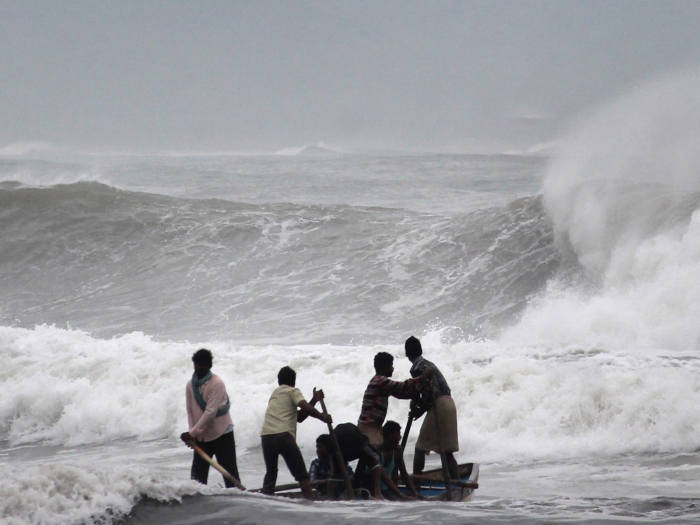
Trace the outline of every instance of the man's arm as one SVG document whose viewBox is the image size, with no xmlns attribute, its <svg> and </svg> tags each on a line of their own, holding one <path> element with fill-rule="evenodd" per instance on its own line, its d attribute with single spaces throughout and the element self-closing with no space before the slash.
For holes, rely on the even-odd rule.
<svg viewBox="0 0 700 525">
<path fill-rule="evenodd" d="M 303 399 L 298 406 L 301 410 L 307 413 L 306 415 L 320 420 L 326 423 L 332 423 L 332 417 L 328 414 L 323 414 L 319 412 L 310 404 Z M 304 415 L 304 420 L 306 417 Z"/>
<path fill-rule="evenodd" d="M 390 476 L 388 476 L 384 468 L 381 468 L 381 477 L 388 489 L 402 500 L 408 499 L 398 488 Z"/>
<path fill-rule="evenodd" d="M 309 416 L 313 417 L 327 423 L 332 423 L 332 417 L 328 414 L 322 414 L 315 409 L 313 405 L 324 397 L 323 391 L 314 389 L 314 392 L 312 396 L 312 405 L 303 399 L 297 405 L 300 410 L 297 413 L 297 421 L 301 422 Z"/>
<path fill-rule="evenodd" d="M 433 373 L 432 369 L 426 367 L 423 371 L 420 376 L 400 382 L 387 379 L 382 388 L 386 394 L 401 399 L 411 399 L 420 391 L 425 383 L 432 377 Z"/>
<path fill-rule="evenodd" d="M 427 410 L 424 405 L 423 401 L 420 396 L 416 396 L 411 400 L 410 407 L 410 413 L 414 420 L 416 420 L 423 416 Z"/>
<path fill-rule="evenodd" d="M 188 382 L 185 393 L 186 397 L 186 409 L 188 420 L 188 431 L 182 433 L 180 437 L 185 443 L 188 447 L 192 448 L 191 442 L 193 439 L 189 431 L 194 425 L 193 400 L 193 394 L 191 391 L 191 383 Z"/>
<path fill-rule="evenodd" d="M 408 488 L 410 492 L 413 496 L 422 500 L 422 496 L 418 492 L 416 488 L 412 478 L 408 473 L 405 464 L 403 454 L 403 450 L 399 444 L 395 450 L 394 454 L 396 459 L 398 458 L 397 462 L 398 470 L 400 474 L 401 478 Z"/>
<path fill-rule="evenodd" d="M 195 422 L 194 419 L 194 415 L 192 403 L 193 401 L 193 394 L 191 391 L 191 382 L 188 382 L 186 386 L 186 408 L 188 420 L 188 429 L 193 427 Z"/>
<path fill-rule="evenodd" d="M 306 403 L 313 408 L 319 400 L 323 398 L 323 390 L 317 390 L 314 388 L 310 403 Z M 297 422 L 301 423 L 310 415 L 309 411 L 301 409 L 297 411 Z M 297 406 L 301 408 L 301 403 Z"/>
</svg>

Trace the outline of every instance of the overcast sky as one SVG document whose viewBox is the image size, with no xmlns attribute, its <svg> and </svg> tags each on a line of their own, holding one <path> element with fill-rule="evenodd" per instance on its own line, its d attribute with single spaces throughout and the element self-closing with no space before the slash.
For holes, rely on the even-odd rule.
<svg viewBox="0 0 700 525">
<path fill-rule="evenodd" d="M 50 1 L 0 0 L 0 146 L 19 141 L 46 141 L 64 147 L 109 150 L 248 151 L 271 150 L 317 142 L 350 149 L 393 149 L 447 151 L 487 151 L 528 147 L 555 137 L 569 119 L 655 76 L 678 68 L 700 65 L 700 1 L 428 1 L 252 2 L 220 1 Z"/>
</svg>

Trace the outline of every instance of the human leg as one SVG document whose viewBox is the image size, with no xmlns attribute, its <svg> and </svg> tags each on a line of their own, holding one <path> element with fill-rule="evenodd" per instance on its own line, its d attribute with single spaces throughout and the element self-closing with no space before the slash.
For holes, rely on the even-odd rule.
<svg viewBox="0 0 700 525">
<path fill-rule="evenodd" d="M 447 462 L 448 469 L 451 479 L 459 480 L 459 470 L 457 462 L 452 452 L 446 452 L 445 454 Z"/>
<path fill-rule="evenodd" d="M 299 483 L 303 494 L 306 499 L 313 499 L 309 477 L 301 452 L 294 438 L 286 432 L 285 435 L 280 437 L 280 445 L 279 450 L 291 474 Z"/>
<path fill-rule="evenodd" d="M 277 446 L 276 435 L 266 435 L 261 437 L 262 448 L 266 471 L 263 482 L 262 492 L 268 494 L 274 494 L 278 470 L 278 458 L 279 452 Z"/>
<path fill-rule="evenodd" d="M 191 468 L 191 479 L 199 482 L 206 485 L 208 478 L 209 464 L 199 456 L 199 454 L 195 451 L 193 454 L 193 458 Z"/>
<path fill-rule="evenodd" d="M 381 481 L 383 469 L 380 465 L 376 465 L 371 471 L 372 481 L 372 492 L 375 499 L 383 500 L 384 498 L 381 491 Z"/>
<path fill-rule="evenodd" d="M 426 451 L 416 448 L 414 453 L 413 466 L 413 473 L 414 475 L 422 473 L 425 467 L 425 463 Z"/>
<path fill-rule="evenodd" d="M 369 472 L 369 486 L 367 487 L 373 495 L 375 499 L 384 499 L 381 490 L 381 480 L 384 470 L 381 465 L 380 457 L 376 449 L 367 442 L 362 445 L 361 453 L 358 465 L 358 471 L 361 465 Z"/>
<path fill-rule="evenodd" d="M 191 479 L 206 485 L 208 480 L 209 465 L 195 450 L 193 453 L 193 459 L 191 467 Z M 210 456 L 213 452 L 213 442 L 198 442 L 198 444 L 202 450 Z"/>
<path fill-rule="evenodd" d="M 445 453 L 449 474 L 452 479 L 459 479 L 459 470 L 457 462 L 453 453 L 459 450 L 459 446 L 457 420 L 455 403 L 451 396 L 439 396 L 436 401 L 436 412 L 439 417 L 440 429 L 440 444 Z"/>
<path fill-rule="evenodd" d="M 236 478 L 240 481 L 240 477 L 237 468 L 235 445 L 235 441 L 233 431 L 224 434 L 215 440 L 215 452 L 216 458 L 220 465 Z M 234 483 L 224 477 L 225 486 L 229 488 L 234 486 Z"/>
</svg>

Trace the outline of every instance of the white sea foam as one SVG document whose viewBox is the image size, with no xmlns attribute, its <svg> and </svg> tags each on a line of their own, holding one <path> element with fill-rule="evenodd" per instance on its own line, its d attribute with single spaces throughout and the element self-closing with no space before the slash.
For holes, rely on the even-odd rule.
<svg viewBox="0 0 700 525">
<path fill-rule="evenodd" d="M 700 215 L 700 151 L 697 147 L 697 137 L 700 130 L 700 70 L 693 70 L 656 81 L 601 109 L 577 127 L 560 147 L 558 157 L 552 162 L 544 183 L 544 200 L 558 239 L 573 249 L 593 286 L 586 290 L 565 288 L 553 282 L 549 291 L 525 313 L 521 322 L 505 336 L 510 340 L 537 340 L 547 344 L 600 344 L 610 347 L 649 347 L 697 350 L 700 346 Z"/>
<path fill-rule="evenodd" d="M 126 515 L 137 501 L 145 497 L 160 501 L 180 501 L 183 496 L 199 493 L 206 490 L 202 486 L 190 481 L 172 480 L 162 481 L 162 473 L 155 474 L 137 466 L 100 463 L 90 465 L 65 463 L 64 462 L 29 466 L 4 466 L 0 478 L 0 522 L 9 525 L 39 525 L 97 523 L 109 523 Z"/>
<path fill-rule="evenodd" d="M 579 348 L 558 350 L 483 342 L 442 343 L 436 333 L 425 336 L 426 355 L 440 365 L 450 383 L 459 410 L 462 450 L 470 456 L 503 460 L 513 457 L 565 456 L 645 450 L 695 450 L 700 444 L 700 361 L 686 354 L 650 353 L 643 355 Z M 92 338 L 85 333 L 38 326 L 35 330 L 0 328 L 0 356 L 7 365 L 0 375 L 0 387 L 5 392 L 0 403 L 0 438 L 13 444 L 41 442 L 72 445 L 108 442 L 124 438 L 148 439 L 174 438 L 187 427 L 184 409 L 184 386 L 190 375 L 190 354 L 199 345 L 155 341 L 139 333 L 106 340 Z M 400 346 L 340 346 L 324 345 L 274 346 L 239 346 L 232 342 L 213 342 L 214 369 L 226 382 L 233 400 L 237 444 L 243 449 L 259 446 L 258 434 L 269 395 L 276 385 L 276 371 L 286 363 L 298 371 L 298 385 L 308 397 L 314 386 L 323 387 L 336 422 L 358 420 L 363 390 L 373 374 L 372 357 L 378 350 L 396 354 L 396 376 L 407 377 L 409 365 Z M 305 423 L 299 433 L 299 441 L 308 451 L 325 425 L 315 420 Z M 392 400 L 389 418 L 405 423 L 406 403 Z"/>
</svg>

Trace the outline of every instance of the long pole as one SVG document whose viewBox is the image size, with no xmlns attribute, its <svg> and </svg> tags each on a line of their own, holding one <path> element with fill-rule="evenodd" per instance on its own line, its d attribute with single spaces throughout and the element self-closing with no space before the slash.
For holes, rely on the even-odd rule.
<svg viewBox="0 0 700 525">
<path fill-rule="evenodd" d="M 346 494 L 346 499 L 353 499 L 354 493 L 350 477 L 345 466 L 345 460 L 340 449 L 336 435 L 331 423 L 327 423 L 328 428 L 334 448 L 337 463 L 345 482 Z M 323 412 L 326 416 L 328 414 L 323 397 L 320 401 Z"/>
<path fill-rule="evenodd" d="M 240 482 L 237 478 L 230 473 L 223 467 L 206 453 L 201 448 L 193 439 L 189 444 L 199 455 L 213 467 L 220 472 L 223 476 L 234 484 L 238 489 L 243 490 L 247 490 Z"/>
<path fill-rule="evenodd" d="M 406 425 L 401 443 L 401 448 L 405 453 L 405 449 L 410 431 L 411 429 L 413 419 L 413 415 L 411 411 L 409 409 L 408 419 Z"/>
<path fill-rule="evenodd" d="M 300 488 L 301 485 L 298 483 L 291 483 L 289 484 L 278 485 L 274 487 L 274 492 L 288 491 L 293 489 Z M 325 480 L 314 480 L 309 482 L 311 486 L 317 486 L 328 482 Z M 259 493 L 263 491 L 263 488 L 251 489 L 250 492 Z M 341 480 L 334 480 L 337 481 L 343 481 Z"/>
</svg>

